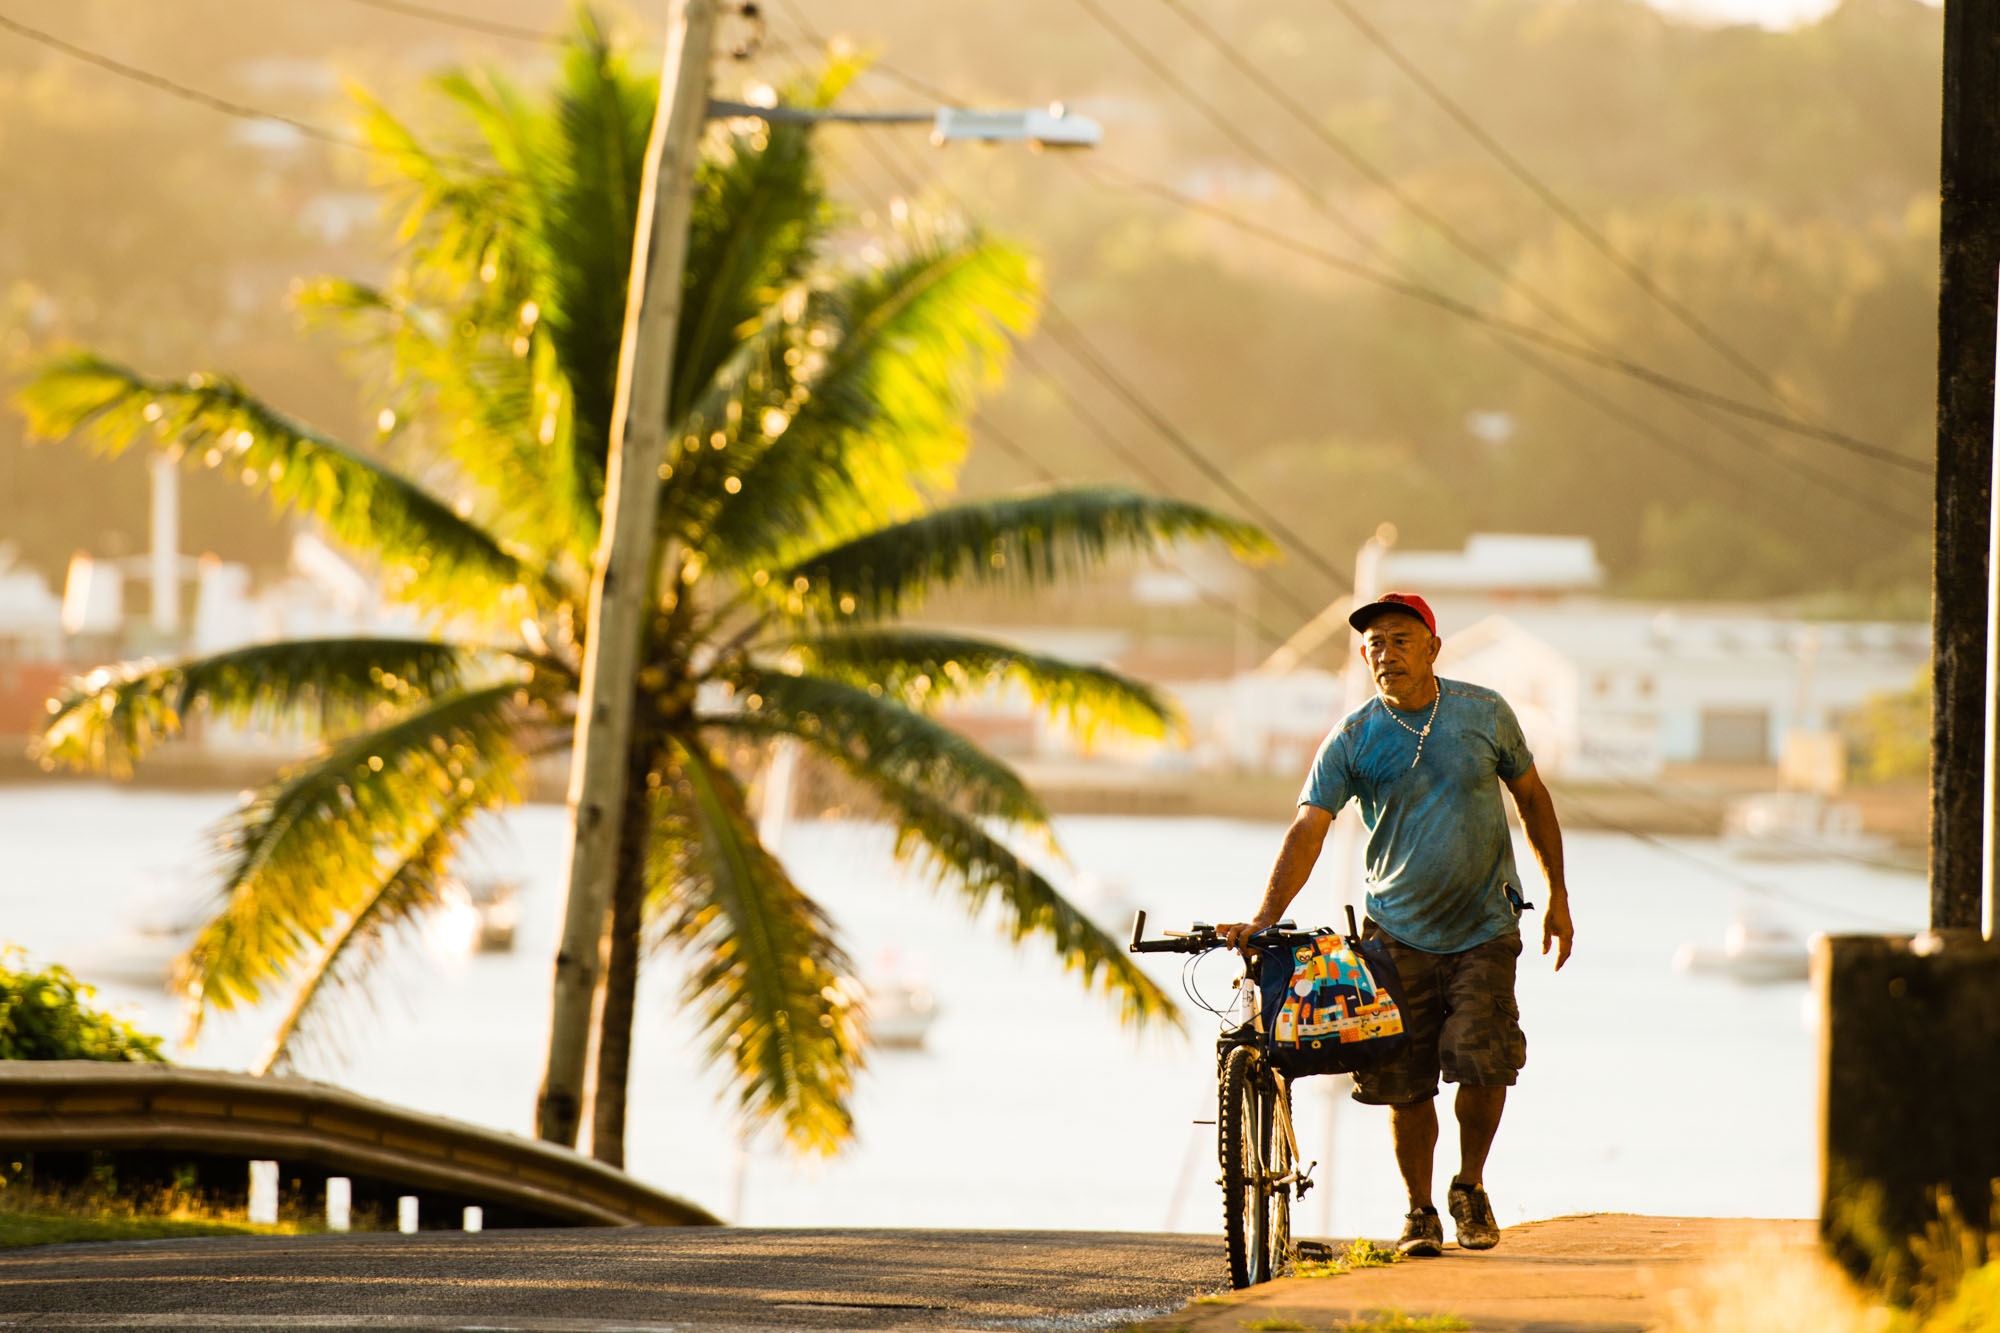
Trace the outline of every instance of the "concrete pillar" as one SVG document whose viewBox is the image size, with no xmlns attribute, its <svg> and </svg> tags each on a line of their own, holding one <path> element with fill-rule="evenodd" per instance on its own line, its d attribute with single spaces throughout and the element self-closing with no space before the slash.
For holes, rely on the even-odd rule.
<svg viewBox="0 0 2000 1333">
<path fill-rule="evenodd" d="M 249 1163 L 249 1182 L 247 1216 L 249 1223 L 261 1225 L 275 1225 L 278 1220 L 279 1188 L 279 1164 L 274 1160 L 254 1160 Z"/>
<path fill-rule="evenodd" d="M 1816 942 L 1812 977 L 1821 1012 L 1821 1235 L 1833 1254 L 1858 1275 L 1870 1273 L 1894 1290 L 1904 1290 L 1913 1273 L 1906 1242 L 1937 1217 L 1937 1190 L 1947 1187 L 1962 1216 L 1975 1226 L 1986 1226 L 2000 1169 L 2000 945 L 1968 929 L 1916 936 L 1831 936 Z"/>
<path fill-rule="evenodd" d="M 326 1225 L 330 1232 L 345 1232 L 351 1229 L 351 1179 L 346 1177 L 329 1177 L 325 1183 L 326 1203 Z"/>
</svg>

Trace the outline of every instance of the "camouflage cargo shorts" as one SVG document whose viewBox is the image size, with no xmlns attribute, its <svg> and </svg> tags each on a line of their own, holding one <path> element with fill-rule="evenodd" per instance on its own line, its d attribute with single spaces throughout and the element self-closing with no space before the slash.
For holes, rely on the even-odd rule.
<svg viewBox="0 0 2000 1333">
<path fill-rule="evenodd" d="M 1398 1106 L 1427 1101 L 1438 1093 L 1439 1079 L 1471 1086 L 1510 1086 L 1525 1063 L 1526 1045 L 1515 995 L 1515 973 L 1523 942 L 1517 930 L 1459 953 L 1437 954 L 1411 948 L 1387 936 L 1372 920 L 1364 922 L 1363 935 L 1386 942 L 1402 982 L 1405 1026 L 1412 1039 L 1399 1057 L 1356 1074 L 1355 1100 L 1368 1104 Z"/>
</svg>

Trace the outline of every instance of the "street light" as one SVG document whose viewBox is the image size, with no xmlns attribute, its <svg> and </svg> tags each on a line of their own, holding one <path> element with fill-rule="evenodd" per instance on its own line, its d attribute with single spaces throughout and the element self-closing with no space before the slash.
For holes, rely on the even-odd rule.
<svg viewBox="0 0 2000 1333">
<path fill-rule="evenodd" d="M 1041 148 L 1079 148 L 1096 146 L 1102 139 L 1102 128 L 1094 119 L 1069 112 L 1061 102 L 1044 109 L 1004 110 L 961 109 L 856 111 L 760 105 L 734 101 L 710 100 L 709 118 L 756 118 L 771 123 L 839 123 L 873 125 L 932 125 L 933 144 L 961 141 L 1026 143 Z"/>
</svg>

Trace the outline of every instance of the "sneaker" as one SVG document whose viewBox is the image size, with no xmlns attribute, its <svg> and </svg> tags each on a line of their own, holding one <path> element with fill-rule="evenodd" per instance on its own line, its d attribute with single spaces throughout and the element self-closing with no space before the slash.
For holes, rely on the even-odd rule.
<svg viewBox="0 0 2000 1333">
<path fill-rule="evenodd" d="M 1497 1245 L 1500 1233 L 1484 1188 L 1453 1182 L 1448 1193 L 1448 1208 L 1454 1220 L 1457 1242 L 1463 1248 L 1471 1250 L 1487 1250 Z"/>
<path fill-rule="evenodd" d="M 1443 1234 L 1440 1216 L 1434 1207 L 1426 1206 L 1407 1213 L 1405 1227 L 1396 1244 L 1397 1253 L 1407 1256 L 1433 1257 L 1440 1255 L 1443 1242 Z"/>
</svg>

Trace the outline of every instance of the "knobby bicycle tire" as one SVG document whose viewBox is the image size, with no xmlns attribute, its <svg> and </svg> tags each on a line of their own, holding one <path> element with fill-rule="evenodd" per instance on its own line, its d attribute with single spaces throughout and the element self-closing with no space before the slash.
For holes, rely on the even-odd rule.
<svg viewBox="0 0 2000 1333">
<path fill-rule="evenodd" d="M 1269 1183 L 1289 1169 L 1289 1158 L 1274 1116 L 1275 1087 L 1257 1051 L 1241 1046 L 1227 1055 L 1219 1082 L 1218 1145 L 1222 1176 L 1225 1233 L 1232 1288 L 1241 1289 L 1272 1279 L 1290 1251 L 1289 1186 Z"/>
</svg>

